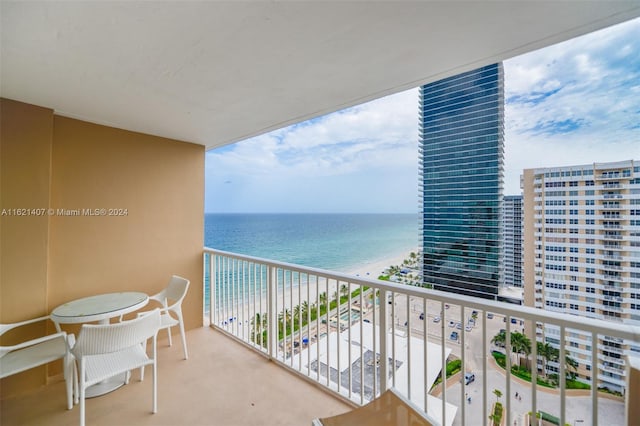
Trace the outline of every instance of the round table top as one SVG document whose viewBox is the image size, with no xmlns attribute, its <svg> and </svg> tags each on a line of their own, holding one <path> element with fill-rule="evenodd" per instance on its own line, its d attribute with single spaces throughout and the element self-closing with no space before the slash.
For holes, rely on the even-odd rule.
<svg viewBox="0 0 640 426">
<path fill-rule="evenodd" d="M 140 292 L 118 292 L 91 296 L 71 301 L 63 304 L 57 307 L 52 311 L 51 316 L 52 321 L 59 323 L 80 323 L 107 320 L 107 319 L 132 312 L 144 306 L 148 303 L 149 298 L 147 294 Z"/>
</svg>

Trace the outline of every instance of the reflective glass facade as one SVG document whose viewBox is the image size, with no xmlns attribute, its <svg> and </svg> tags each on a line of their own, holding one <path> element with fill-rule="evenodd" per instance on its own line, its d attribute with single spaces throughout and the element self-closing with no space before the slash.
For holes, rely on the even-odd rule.
<svg viewBox="0 0 640 426">
<path fill-rule="evenodd" d="M 420 125 L 422 232 L 424 282 L 437 289 L 488 298 L 496 298 L 502 269 L 501 252 L 501 206 L 503 183 L 504 132 L 504 103 L 503 70 L 501 62 L 432 83 L 420 88 Z"/>
</svg>

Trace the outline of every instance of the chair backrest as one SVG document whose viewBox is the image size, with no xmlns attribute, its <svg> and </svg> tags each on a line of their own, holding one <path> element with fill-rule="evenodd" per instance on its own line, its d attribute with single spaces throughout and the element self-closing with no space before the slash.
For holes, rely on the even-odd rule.
<svg viewBox="0 0 640 426">
<path fill-rule="evenodd" d="M 168 285 L 165 291 L 164 297 L 165 297 L 173 302 L 173 304 L 180 304 L 182 300 L 186 295 L 190 282 L 190 281 L 177 275 L 173 275 L 170 280 Z"/>
<path fill-rule="evenodd" d="M 77 357 L 80 358 L 87 355 L 100 354 L 115 352 L 137 345 L 156 335 L 161 325 L 160 312 L 158 308 L 148 314 L 132 320 L 111 324 L 98 325 L 90 324 L 84 324 L 81 329 L 76 342 L 71 352 Z"/>
</svg>

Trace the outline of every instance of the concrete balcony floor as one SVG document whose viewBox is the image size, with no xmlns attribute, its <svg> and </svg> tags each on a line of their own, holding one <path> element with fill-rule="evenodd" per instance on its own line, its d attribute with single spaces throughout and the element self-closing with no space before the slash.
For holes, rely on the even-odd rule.
<svg viewBox="0 0 640 426">
<path fill-rule="evenodd" d="M 174 337 L 173 347 L 167 347 L 166 332 L 161 332 L 158 344 L 158 413 L 151 414 L 151 372 L 148 367 L 142 383 L 136 371 L 129 384 L 109 394 L 86 400 L 86 421 L 88 425 L 283 425 L 310 425 L 313 418 L 329 416 L 349 411 L 351 407 L 315 386 L 280 367 L 260 355 L 209 327 L 203 327 L 187 332 L 189 359 L 184 361 L 179 336 Z M 63 382 L 58 382 L 26 396 L 2 400 L 0 419 L 2 425 L 72 425 L 79 423 L 79 409 L 77 405 L 70 411 L 66 410 L 66 399 Z"/>
</svg>

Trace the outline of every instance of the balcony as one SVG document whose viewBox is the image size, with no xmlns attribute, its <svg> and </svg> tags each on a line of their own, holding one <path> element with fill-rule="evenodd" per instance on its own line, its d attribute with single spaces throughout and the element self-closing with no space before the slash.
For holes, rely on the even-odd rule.
<svg viewBox="0 0 640 426">
<path fill-rule="evenodd" d="M 209 249 L 205 249 L 205 283 L 214 282 L 213 289 L 206 298 L 213 327 L 270 358 L 273 362 L 355 405 L 364 405 L 391 386 L 445 424 L 475 424 L 472 419 L 487 418 L 493 389 L 500 388 L 506 396 L 518 391 L 529 398 L 525 408 L 507 399 L 507 425 L 519 420 L 520 411 L 550 410 L 569 423 L 575 420 L 562 408 L 569 404 L 571 392 L 561 386 L 554 400 L 561 405 L 551 408 L 537 387 L 515 381 L 511 374 L 489 363 L 491 350 L 503 350 L 492 345 L 491 340 L 501 329 L 531 333 L 531 323 L 558 329 L 560 346 L 570 350 L 569 337 L 577 332 L 595 339 L 605 336 L 634 341 L 638 340 L 638 328 L 558 313 L 386 282 Z M 477 384 L 465 386 L 449 378 L 443 392 L 433 391 L 433 379 L 451 359 L 459 359 L 465 370 L 475 372 Z M 603 421 L 598 392 L 593 392 L 585 411 Z M 471 390 L 479 405 L 460 403 Z M 605 378 L 592 370 L 592 382 L 604 384 Z M 589 352 L 593 360 L 601 356 L 596 348 Z M 559 366 L 561 377 L 566 366 Z"/>
<path fill-rule="evenodd" d="M 288 373 L 254 351 L 250 351 L 217 331 L 208 327 L 203 327 L 187 332 L 190 358 L 184 362 L 179 345 L 167 348 L 166 335 L 158 341 L 158 413 L 150 414 L 151 394 L 151 377 L 148 373 L 143 382 L 139 382 L 137 371 L 129 384 L 104 396 L 87 400 L 86 421 L 88 425 L 196 425 L 207 424 L 244 425 L 282 424 L 293 425 L 308 425 L 313 417 L 332 415 L 348 411 L 351 407 L 315 386 Z M 0 425 L 77 425 L 79 418 L 78 406 L 66 411 L 63 382 L 57 382 L 31 394 L 2 401 Z"/>
</svg>

